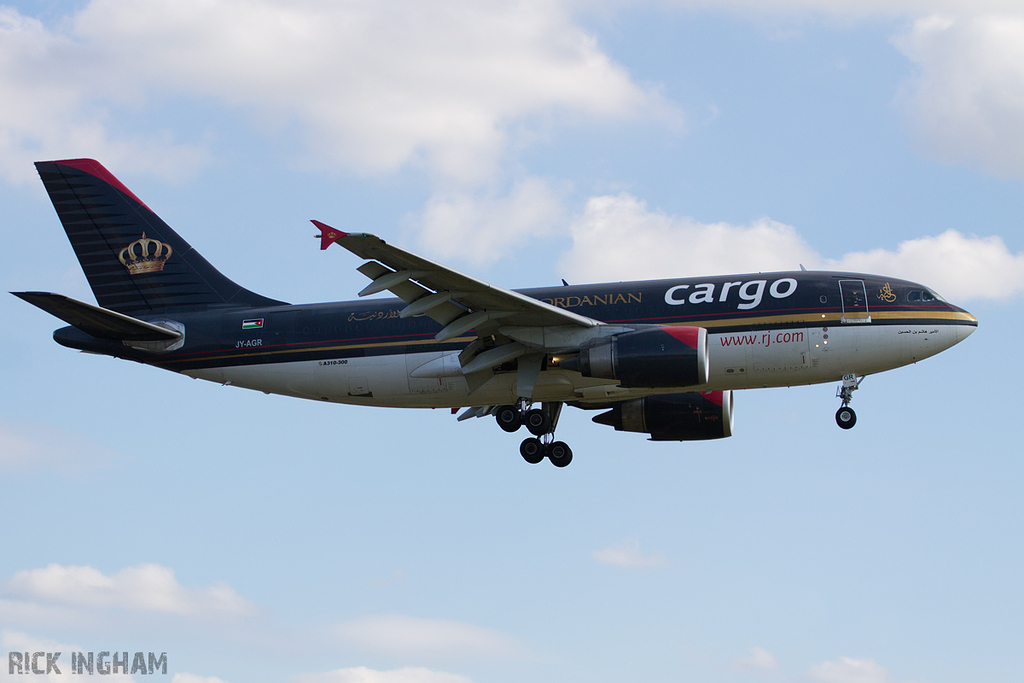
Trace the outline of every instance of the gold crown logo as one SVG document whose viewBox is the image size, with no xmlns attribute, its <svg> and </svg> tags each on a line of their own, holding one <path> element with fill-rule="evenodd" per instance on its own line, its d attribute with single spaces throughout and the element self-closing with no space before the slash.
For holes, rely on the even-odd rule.
<svg viewBox="0 0 1024 683">
<path fill-rule="evenodd" d="M 148 239 L 144 232 L 142 237 L 121 250 L 119 257 L 120 262 L 125 266 L 130 274 L 134 275 L 142 273 L 162 271 L 166 261 L 171 255 L 173 251 L 170 245 L 154 239 Z"/>
</svg>

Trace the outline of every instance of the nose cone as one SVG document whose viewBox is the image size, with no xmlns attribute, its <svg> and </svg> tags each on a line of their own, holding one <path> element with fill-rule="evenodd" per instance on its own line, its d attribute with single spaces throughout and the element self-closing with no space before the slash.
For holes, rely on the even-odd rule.
<svg viewBox="0 0 1024 683">
<path fill-rule="evenodd" d="M 963 309 L 959 309 L 958 322 L 956 326 L 957 336 L 957 343 L 961 342 L 972 334 L 977 329 L 978 323 L 977 318 Z"/>
</svg>

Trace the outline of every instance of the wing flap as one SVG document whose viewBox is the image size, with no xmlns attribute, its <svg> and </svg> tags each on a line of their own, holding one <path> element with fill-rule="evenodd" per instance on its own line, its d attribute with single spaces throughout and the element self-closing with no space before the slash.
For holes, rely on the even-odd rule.
<svg viewBox="0 0 1024 683">
<path fill-rule="evenodd" d="M 425 299 L 437 294 L 408 279 L 402 278 L 394 281 L 388 289 L 394 294 L 410 305 L 400 312 L 402 318 L 423 313 L 442 325 L 447 325 L 457 318 L 466 313 L 466 309 L 452 302 L 450 296 L 426 305 Z M 375 261 L 367 261 L 356 270 L 376 282 L 396 272 Z M 418 307 L 414 312 L 407 312 L 414 304 Z"/>
</svg>

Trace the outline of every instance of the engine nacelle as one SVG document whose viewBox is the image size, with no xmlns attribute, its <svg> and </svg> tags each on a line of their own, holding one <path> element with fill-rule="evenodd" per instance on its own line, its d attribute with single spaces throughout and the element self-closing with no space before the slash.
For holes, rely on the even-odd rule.
<svg viewBox="0 0 1024 683">
<path fill-rule="evenodd" d="M 707 332 L 704 328 L 685 326 L 652 326 L 642 329 L 591 341 L 583 345 L 578 356 L 571 357 L 560 362 L 558 367 L 579 372 L 585 377 L 611 379 L 626 387 L 679 387 L 696 386 L 707 383 L 709 375 Z"/>
<path fill-rule="evenodd" d="M 618 403 L 612 409 L 593 418 L 593 422 L 609 425 L 620 431 L 648 433 L 652 441 L 675 441 L 715 439 L 732 436 L 733 425 L 732 391 L 716 391 L 703 393 L 695 392 L 650 396 Z"/>
</svg>

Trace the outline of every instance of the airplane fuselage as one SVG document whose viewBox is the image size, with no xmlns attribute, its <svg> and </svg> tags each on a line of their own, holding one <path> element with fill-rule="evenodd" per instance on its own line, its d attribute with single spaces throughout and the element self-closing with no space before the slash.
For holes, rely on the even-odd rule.
<svg viewBox="0 0 1024 683">
<path fill-rule="evenodd" d="M 542 370 L 534 394 L 536 400 L 598 405 L 649 394 L 803 385 L 840 380 L 845 375 L 867 375 L 915 362 L 952 346 L 973 332 L 978 322 L 969 313 L 936 297 L 929 289 L 911 282 L 862 274 L 813 271 L 797 271 L 519 290 L 521 294 L 614 325 L 693 326 L 707 328 L 710 370 L 707 384 L 656 389 L 622 387 L 612 380 L 588 377 L 557 367 L 557 355 Z M 158 352 L 95 339 L 68 327 L 55 332 L 56 340 L 68 346 L 129 358 L 206 380 L 278 394 L 343 403 L 396 407 L 453 407 L 513 403 L 517 398 L 515 362 L 497 369 L 492 379 L 471 393 L 456 356 L 475 338 L 469 334 L 439 343 L 433 339 L 442 326 L 425 316 L 399 317 L 406 303 L 398 299 L 367 299 L 349 302 L 169 313 L 140 319 L 178 323 L 184 327 L 184 343 L 174 350 Z"/>
</svg>

